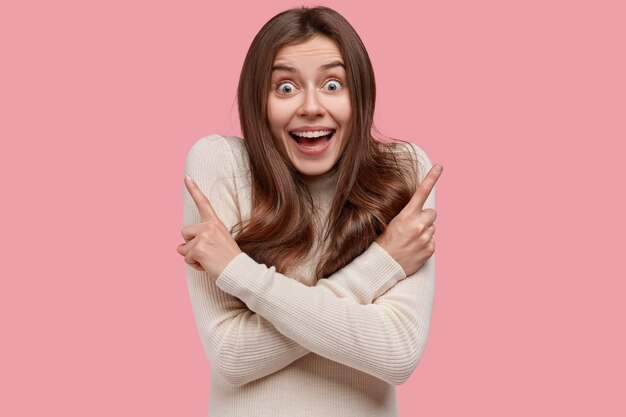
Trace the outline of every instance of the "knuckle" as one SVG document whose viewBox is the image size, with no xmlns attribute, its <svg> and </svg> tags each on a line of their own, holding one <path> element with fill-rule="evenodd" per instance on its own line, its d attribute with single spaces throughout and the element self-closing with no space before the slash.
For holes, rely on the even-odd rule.
<svg viewBox="0 0 626 417">
<path fill-rule="evenodd" d="M 414 225 L 414 230 L 415 230 L 417 234 L 422 235 L 422 234 L 426 228 L 426 225 L 421 221 L 416 221 Z"/>
<path fill-rule="evenodd" d="M 436 218 L 437 214 L 435 209 L 429 208 L 427 208 L 422 211 L 425 213 L 426 213 L 431 217 Z"/>
<path fill-rule="evenodd" d="M 194 265 L 192 264 L 196 263 L 192 256 L 191 257 L 191 253 L 188 253 L 185 257 L 185 262 L 190 265 Z"/>
</svg>

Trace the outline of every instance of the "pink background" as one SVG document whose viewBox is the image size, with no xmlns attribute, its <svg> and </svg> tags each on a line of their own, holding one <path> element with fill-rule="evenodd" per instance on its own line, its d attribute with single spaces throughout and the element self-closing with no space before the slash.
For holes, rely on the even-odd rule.
<svg viewBox="0 0 626 417">
<path fill-rule="evenodd" d="M 374 5 L 340 1 L 324 2 L 344 15 L 361 34 L 375 66 L 379 95 L 375 122 L 386 135 L 413 140 L 446 169 L 437 185 L 437 293 L 430 338 L 421 363 L 409 381 L 398 388 L 401 416 L 626 415 L 623 397 L 626 376 L 624 232 L 624 155 L 626 135 L 626 14 L 621 1 L 477 1 L 399 2 L 390 0 Z M 202 351 L 187 292 L 183 260 L 176 252 L 181 230 L 184 157 L 193 142 L 210 133 L 239 134 L 235 102 L 236 83 L 246 50 L 260 27 L 280 10 L 310 2 L 275 1 L 262 5 L 238 1 L 192 2 L 110 1 L 4 2 L 0 8 L 0 112 L 2 211 L 0 415 L 127 416 L 206 416 L 210 366 Z"/>
</svg>

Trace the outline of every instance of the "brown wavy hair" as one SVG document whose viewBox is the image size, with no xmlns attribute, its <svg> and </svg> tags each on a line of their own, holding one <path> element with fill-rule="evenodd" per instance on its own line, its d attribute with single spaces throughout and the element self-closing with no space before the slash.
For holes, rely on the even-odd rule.
<svg viewBox="0 0 626 417">
<path fill-rule="evenodd" d="M 244 61 L 238 85 L 237 98 L 241 128 L 250 163 L 252 184 L 251 216 L 233 227 L 238 231 L 235 238 L 241 249 L 258 262 L 274 266 L 278 272 L 284 273 L 307 256 L 316 238 L 329 243 L 326 251 L 322 254 L 315 271 L 315 279 L 325 278 L 344 266 L 364 251 L 385 229 L 388 224 L 410 200 L 417 187 L 417 158 L 406 152 L 396 152 L 400 143 L 410 143 L 398 139 L 394 142 L 382 136 L 373 124 L 376 92 L 373 68 L 364 44 L 350 23 L 337 12 L 327 7 L 320 6 L 312 8 L 302 7 L 287 10 L 275 16 L 265 24 L 253 40 Z M 336 190 L 327 220 L 325 236 L 316 237 L 312 218 L 313 200 L 300 174 L 291 162 L 279 138 L 273 137 L 267 116 L 267 102 L 271 84 L 271 71 L 276 54 L 282 47 L 303 42 L 316 35 L 326 36 L 336 42 L 344 60 L 352 110 L 352 119 L 347 131 L 343 152 L 332 169 L 332 175 L 337 174 Z"/>
</svg>

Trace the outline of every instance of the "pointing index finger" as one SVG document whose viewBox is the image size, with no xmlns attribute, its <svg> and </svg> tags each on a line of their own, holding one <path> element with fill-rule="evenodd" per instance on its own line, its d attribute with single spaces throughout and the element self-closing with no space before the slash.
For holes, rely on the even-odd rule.
<svg viewBox="0 0 626 417">
<path fill-rule="evenodd" d="M 416 191 L 408 205 L 413 209 L 421 211 L 425 202 L 432 191 L 443 170 L 442 166 L 436 163 L 429 171 L 422 181 L 418 186 Z"/>
<path fill-rule="evenodd" d="M 210 202 L 192 178 L 186 175 L 185 178 L 185 184 L 188 191 L 195 203 L 198 209 L 202 223 L 212 219 L 217 219 L 218 217 L 211 205 Z"/>
</svg>

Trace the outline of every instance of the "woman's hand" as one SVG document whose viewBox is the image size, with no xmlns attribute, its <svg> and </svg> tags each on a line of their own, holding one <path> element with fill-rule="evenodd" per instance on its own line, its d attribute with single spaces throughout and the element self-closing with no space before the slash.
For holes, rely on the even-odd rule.
<svg viewBox="0 0 626 417">
<path fill-rule="evenodd" d="M 396 217 L 391 220 L 386 229 L 375 241 L 389 253 L 404 270 L 407 276 L 419 270 L 435 250 L 435 243 L 433 237 L 435 230 L 434 222 L 436 218 L 436 211 L 432 209 L 422 209 L 425 202 L 444 168 L 436 164 L 428 173 L 418 187 L 415 193 L 409 202 Z"/>
<path fill-rule="evenodd" d="M 184 227 L 181 232 L 186 243 L 180 244 L 177 248 L 177 252 L 185 257 L 185 262 L 197 270 L 207 272 L 212 278 L 216 279 L 232 259 L 242 252 L 239 247 L 213 209 L 208 199 L 193 180 L 185 176 L 185 184 L 199 211 L 201 222 Z"/>
</svg>

